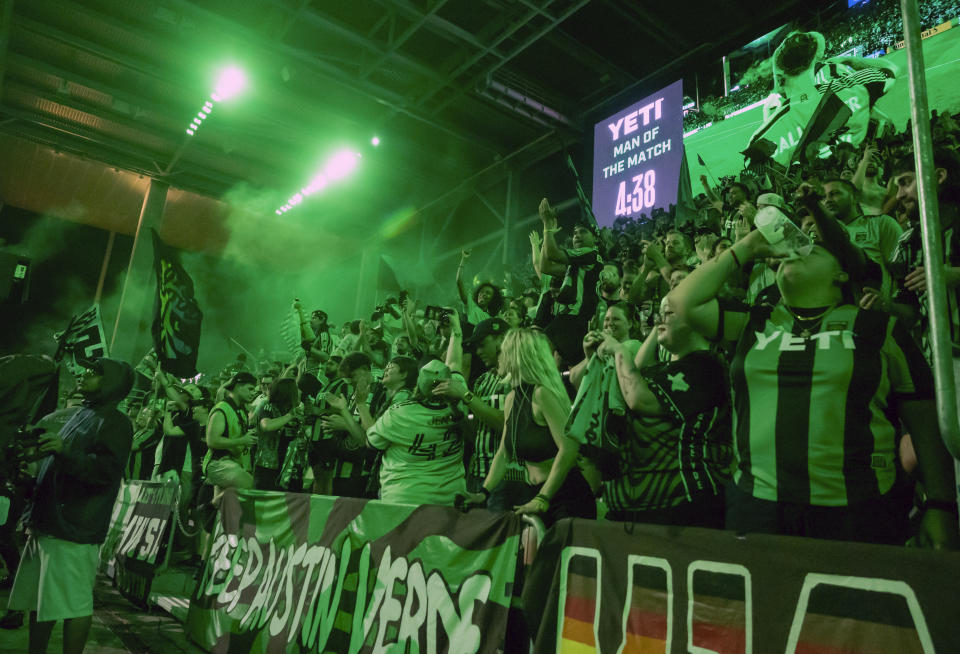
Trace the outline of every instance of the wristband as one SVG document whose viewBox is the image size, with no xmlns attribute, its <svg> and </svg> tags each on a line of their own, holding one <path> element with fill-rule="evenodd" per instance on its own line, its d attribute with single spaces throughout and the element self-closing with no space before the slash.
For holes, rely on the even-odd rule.
<svg viewBox="0 0 960 654">
<path fill-rule="evenodd" d="M 957 502 L 944 500 L 932 499 L 927 499 L 924 504 L 924 510 L 931 509 L 935 509 L 950 513 L 953 517 L 958 517 L 958 506 Z"/>
<path fill-rule="evenodd" d="M 486 487 L 482 486 L 481 487 L 479 491 L 479 492 L 484 495 L 485 499 L 489 500 L 491 493 Z"/>
<path fill-rule="evenodd" d="M 743 267 L 741 263 L 732 246 L 728 250 L 733 258 L 734 261 L 738 269 L 742 271 Z"/>
<path fill-rule="evenodd" d="M 541 494 L 537 494 L 534 499 L 539 499 L 544 501 L 547 505 L 549 508 L 550 503 L 550 499 L 545 496 L 545 495 Z"/>
<path fill-rule="evenodd" d="M 467 404 L 468 404 L 473 401 L 475 397 L 474 393 L 468 390 L 464 395 L 463 394 L 462 401 Z"/>
</svg>

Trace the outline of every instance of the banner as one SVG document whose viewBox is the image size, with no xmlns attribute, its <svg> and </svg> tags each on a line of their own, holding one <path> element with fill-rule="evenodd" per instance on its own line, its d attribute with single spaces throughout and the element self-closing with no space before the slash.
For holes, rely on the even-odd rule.
<svg viewBox="0 0 960 654">
<path fill-rule="evenodd" d="M 155 230 L 151 230 L 154 249 L 154 265 L 157 282 L 154 320 L 152 326 L 153 340 L 159 363 L 164 371 L 182 379 L 191 378 L 197 375 L 196 365 L 201 332 L 202 314 L 195 299 L 193 282 L 180 262 L 179 253 L 162 242 Z"/>
<path fill-rule="evenodd" d="M 186 627 L 189 638 L 213 652 L 341 652 L 345 654 L 386 651 L 492 653 L 502 650 L 517 561 L 522 522 L 517 516 L 477 510 L 466 514 L 446 507 L 393 505 L 376 501 L 297 494 L 229 490 L 223 499 L 207 562 L 191 602 Z"/>
<path fill-rule="evenodd" d="M 547 533 L 523 587 L 524 612 L 538 652 L 594 652 L 605 654 L 640 652 L 809 653 L 869 652 L 877 654 L 960 652 L 960 632 L 957 628 L 956 582 L 960 577 L 960 553 L 761 535 L 738 537 L 733 532 L 581 520 L 561 520 Z"/>
<path fill-rule="evenodd" d="M 54 335 L 64 356 L 65 365 L 72 374 L 80 375 L 84 370 L 81 362 L 109 356 L 103 329 L 101 312 L 98 304 L 94 304 L 87 310 L 72 317 L 67 329 Z"/>
<path fill-rule="evenodd" d="M 176 504 L 178 485 L 174 483 L 133 481 L 123 483 L 115 505 L 106 539 L 100 551 L 100 571 L 107 570 L 112 560 L 118 588 L 125 597 L 138 606 L 146 608 L 153 576 L 164 564 L 172 535 L 173 512 Z"/>
<path fill-rule="evenodd" d="M 922 31 L 920 35 L 922 41 L 935 35 L 951 29 L 957 21 L 957 19 L 953 19 L 953 20 L 943 23 L 931 28 Z M 905 48 L 905 41 L 901 40 L 887 49 L 887 54 L 897 50 Z"/>
</svg>

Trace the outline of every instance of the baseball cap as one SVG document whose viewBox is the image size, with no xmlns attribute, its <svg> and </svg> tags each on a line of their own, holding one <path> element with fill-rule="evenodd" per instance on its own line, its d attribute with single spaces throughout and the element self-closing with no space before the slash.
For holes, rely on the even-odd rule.
<svg viewBox="0 0 960 654">
<path fill-rule="evenodd" d="M 232 375 L 228 381 L 223 386 L 228 390 L 232 390 L 237 384 L 252 384 L 256 385 L 258 380 L 254 375 L 246 371 L 238 371 Z"/>
<path fill-rule="evenodd" d="M 767 205 L 776 207 L 782 211 L 787 211 L 789 210 L 783 197 L 775 193 L 762 193 L 757 199 L 756 203 L 759 209 L 759 205 Z"/>
<path fill-rule="evenodd" d="M 497 318 L 490 318 L 477 324 L 470 338 L 465 341 L 463 345 L 472 347 L 482 342 L 484 338 L 490 335 L 498 335 L 506 333 L 509 329 L 509 325 L 501 319 Z"/>
<path fill-rule="evenodd" d="M 436 359 L 433 359 L 423 366 L 418 373 L 417 387 L 421 395 L 429 397 L 434 386 L 438 382 L 449 378 L 451 374 L 450 368 L 444 363 Z"/>
</svg>

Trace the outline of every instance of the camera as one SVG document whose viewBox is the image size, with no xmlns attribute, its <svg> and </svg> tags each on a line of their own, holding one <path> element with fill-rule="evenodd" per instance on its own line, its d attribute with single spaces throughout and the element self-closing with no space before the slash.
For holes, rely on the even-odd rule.
<svg viewBox="0 0 960 654">
<path fill-rule="evenodd" d="M 437 306 L 426 306 L 424 313 L 425 320 L 436 320 L 441 325 L 446 325 L 450 324 L 450 315 L 452 314 L 452 310 Z"/>
</svg>

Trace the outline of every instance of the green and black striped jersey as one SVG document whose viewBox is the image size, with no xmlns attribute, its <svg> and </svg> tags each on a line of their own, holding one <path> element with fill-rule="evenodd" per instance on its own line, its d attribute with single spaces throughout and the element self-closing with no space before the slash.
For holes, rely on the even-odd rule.
<svg viewBox="0 0 960 654">
<path fill-rule="evenodd" d="M 881 496 L 890 490 L 895 480 L 895 428 L 890 416 L 898 400 L 933 398 L 932 374 L 917 345 L 889 314 L 843 305 L 830 309 L 812 329 L 804 329 L 783 304 L 752 307 L 731 364 L 738 466 L 734 477 L 738 487 L 760 499 L 824 506 L 844 506 Z"/>
<path fill-rule="evenodd" d="M 663 410 L 660 416 L 644 416 L 628 410 L 625 416 L 631 433 L 620 434 L 620 457 L 616 476 L 603 484 L 603 499 L 610 510 L 642 511 L 664 509 L 718 494 L 729 475 L 732 458 L 729 385 L 726 367 L 718 357 L 708 351 L 697 351 L 676 360 L 655 364 L 642 370 L 641 374 Z"/>
</svg>

